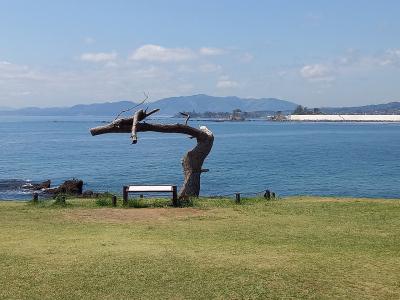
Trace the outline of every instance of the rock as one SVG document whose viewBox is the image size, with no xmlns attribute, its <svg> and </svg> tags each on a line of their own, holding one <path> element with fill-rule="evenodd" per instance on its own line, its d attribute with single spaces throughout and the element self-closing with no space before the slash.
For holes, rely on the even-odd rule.
<svg viewBox="0 0 400 300">
<path fill-rule="evenodd" d="M 46 181 L 39 183 L 35 183 L 23 185 L 23 188 L 31 190 L 36 190 L 49 189 L 51 184 L 51 180 L 46 180 Z"/>
<path fill-rule="evenodd" d="M 44 192 L 46 194 L 57 194 L 58 192 L 58 188 L 48 188 L 50 189 L 45 189 Z"/>
<path fill-rule="evenodd" d="M 51 182 L 51 180 L 47 180 L 41 183 L 36 185 L 37 189 L 46 189 L 50 188 Z"/>
<path fill-rule="evenodd" d="M 68 194 L 75 195 L 80 195 L 82 194 L 83 180 L 73 179 L 72 180 L 68 180 L 64 182 L 61 186 L 58 187 L 58 193 Z"/>
<path fill-rule="evenodd" d="M 63 184 L 56 188 L 50 189 L 46 189 L 45 192 L 57 195 L 58 194 L 78 195 L 82 195 L 83 180 L 73 179 L 72 180 L 68 180 L 63 183 Z"/>
<path fill-rule="evenodd" d="M 82 197 L 89 198 L 93 197 L 95 193 L 93 191 L 89 190 L 87 190 L 88 191 L 84 191 L 82 194 Z"/>
</svg>

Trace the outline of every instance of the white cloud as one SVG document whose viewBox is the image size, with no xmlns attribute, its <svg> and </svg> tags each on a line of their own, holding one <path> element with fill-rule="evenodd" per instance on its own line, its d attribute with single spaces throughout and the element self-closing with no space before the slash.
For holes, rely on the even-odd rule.
<svg viewBox="0 0 400 300">
<path fill-rule="evenodd" d="M 344 55 L 321 63 L 305 65 L 300 70 L 300 75 L 305 79 L 316 82 L 316 81 L 327 82 L 333 81 L 338 74 L 344 76 L 354 74 L 367 74 L 386 67 L 400 67 L 400 49 L 389 49 L 373 55 L 369 54 L 362 54 L 358 51 L 354 49 L 349 49 Z"/>
<path fill-rule="evenodd" d="M 14 64 L 7 61 L 0 61 L 0 79 L 3 80 L 40 80 L 45 79 L 44 76 L 37 71 L 27 66 L 23 65 Z"/>
<path fill-rule="evenodd" d="M 154 66 L 151 66 L 143 69 L 139 69 L 133 72 L 133 74 L 139 78 L 146 79 L 152 79 L 163 78 L 165 79 L 169 77 L 169 72 L 165 70 Z"/>
<path fill-rule="evenodd" d="M 388 66 L 396 65 L 400 65 L 400 49 L 390 49 L 388 50 L 387 50 L 380 60 L 380 64 L 381 66 L 385 66 L 390 65 Z"/>
<path fill-rule="evenodd" d="M 99 52 L 97 53 L 85 53 L 80 56 L 80 58 L 82 61 L 93 62 L 108 62 L 116 60 L 117 56 L 117 53 L 115 52 L 106 53 L 104 52 Z"/>
<path fill-rule="evenodd" d="M 243 62 L 247 63 L 251 62 L 254 58 L 254 57 L 251 53 L 247 52 L 245 53 L 240 56 L 240 60 Z"/>
<path fill-rule="evenodd" d="M 334 81 L 339 74 L 342 77 L 347 76 L 351 76 L 355 74 L 369 74 L 370 72 L 374 72 L 387 67 L 400 67 L 400 49 L 388 49 L 375 54 L 363 54 L 359 51 L 355 49 L 350 49 L 341 56 L 320 63 L 304 65 L 299 71 L 301 77 L 311 82 L 321 82 L 328 83 Z"/>
<path fill-rule="evenodd" d="M 306 65 L 301 68 L 300 73 L 302 77 L 308 80 L 313 81 L 330 81 L 334 80 L 333 73 L 333 69 L 330 67 L 326 65 L 322 64 L 315 64 L 311 65 Z"/>
<path fill-rule="evenodd" d="M 223 54 L 226 52 L 224 49 L 209 47 L 201 47 L 199 51 L 201 55 L 210 56 L 222 55 Z"/>
<path fill-rule="evenodd" d="M 207 73 L 211 73 L 218 72 L 222 70 L 222 67 L 220 65 L 209 63 L 205 63 L 207 64 L 203 64 L 199 67 L 201 72 Z"/>
<path fill-rule="evenodd" d="M 170 62 L 185 61 L 190 60 L 196 58 L 196 54 L 191 49 L 185 48 L 167 48 L 157 45 L 147 44 L 149 45 L 144 45 L 135 50 L 133 54 L 130 57 L 130 59 L 140 61 L 165 62 Z"/>
<path fill-rule="evenodd" d="M 233 80 L 229 79 L 229 77 L 227 76 L 221 76 L 218 81 L 216 85 L 217 88 L 222 89 L 226 89 L 235 88 L 239 86 L 239 83 Z"/>
</svg>

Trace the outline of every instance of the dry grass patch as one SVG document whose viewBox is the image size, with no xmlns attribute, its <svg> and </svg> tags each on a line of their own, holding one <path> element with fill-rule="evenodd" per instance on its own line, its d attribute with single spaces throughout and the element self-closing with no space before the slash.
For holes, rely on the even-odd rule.
<svg viewBox="0 0 400 300">
<path fill-rule="evenodd" d="M 207 211 L 195 208 L 143 208 L 137 209 L 131 208 L 127 209 L 121 208 L 101 208 L 97 209 L 72 209 L 63 212 L 63 215 L 67 220 L 85 222 L 126 223 L 148 221 L 152 222 L 157 221 L 166 221 L 174 219 L 179 219 L 204 216 L 211 211 Z"/>
</svg>

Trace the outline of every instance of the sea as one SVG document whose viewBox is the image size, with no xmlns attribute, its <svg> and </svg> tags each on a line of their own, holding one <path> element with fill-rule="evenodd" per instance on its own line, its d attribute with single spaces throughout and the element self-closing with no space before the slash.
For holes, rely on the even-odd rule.
<svg viewBox="0 0 400 300">
<path fill-rule="evenodd" d="M 201 195 L 208 196 L 231 195 L 237 192 L 250 196 L 268 190 L 275 192 L 278 196 L 303 195 L 354 197 L 400 198 L 400 123 L 273 122 L 261 120 L 238 122 L 217 122 L 209 120 L 192 120 L 189 125 L 196 127 L 207 126 L 215 135 L 214 146 L 203 167 L 210 170 L 201 177 Z M 67 179 L 76 178 L 84 180 L 84 190 L 105 191 L 121 195 L 124 184 L 181 184 L 183 179 L 181 157 L 195 145 L 195 141 L 182 134 L 140 133 L 138 143 L 132 146 L 129 134 L 106 134 L 92 137 L 88 129 L 111 121 L 112 117 L 84 116 L 64 117 L 56 116 L 52 117 L 0 116 L 0 200 L 26 200 L 32 197 L 32 192 L 24 187 L 28 184 L 50 179 L 55 187 Z M 147 122 L 175 123 L 184 121 L 167 117 L 152 119 Z"/>
</svg>

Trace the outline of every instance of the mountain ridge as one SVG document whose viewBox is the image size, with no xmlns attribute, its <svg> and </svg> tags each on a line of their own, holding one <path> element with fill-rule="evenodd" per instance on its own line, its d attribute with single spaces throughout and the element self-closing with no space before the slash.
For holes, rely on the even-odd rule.
<svg viewBox="0 0 400 300">
<path fill-rule="evenodd" d="M 274 98 L 242 98 L 234 96 L 219 97 L 202 94 L 187 96 L 179 96 L 160 99 L 153 102 L 145 103 L 141 107 L 152 109 L 159 108 L 160 111 L 158 115 L 173 116 L 182 111 L 199 113 L 212 112 L 230 112 L 235 109 L 241 109 L 242 111 L 251 112 L 262 111 L 272 113 L 278 111 L 282 111 L 285 113 L 290 113 L 294 111 L 298 104 L 293 102 Z M 137 103 L 125 99 L 120 101 L 85 104 L 79 104 L 68 107 L 52 107 L 46 108 L 32 107 L 28 107 L 17 109 L 13 109 L 9 107 L 0 107 L 0 115 L 52 116 L 77 116 L 81 115 L 108 116 L 114 116 L 123 110 L 134 107 Z M 342 107 L 321 107 L 320 111 L 327 114 L 400 114 L 400 102 L 395 101 L 382 104 L 373 104 L 360 106 Z"/>
<path fill-rule="evenodd" d="M 373 104 L 360 106 L 342 107 L 320 107 L 320 111 L 327 114 L 331 113 L 336 114 L 391 114 L 395 113 L 396 114 L 400 114 L 400 102 L 396 101 L 380 104 Z"/>
<path fill-rule="evenodd" d="M 224 112 L 231 111 L 238 108 L 244 111 L 285 111 L 294 110 L 297 104 L 289 101 L 272 98 L 262 98 L 258 99 L 252 98 L 241 98 L 234 96 L 222 97 L 218 97 L 201 94 L 189 96 L 183 96 L 164 98 L 156 101 L 143 104 L 143 107 L 149 107 L 150 109 L 159 108 L 161 115 L 168 115 L 172 116 L 181 111 L 193 111 L 200 112 L 213 111 Z M 54 107 L 48 108 L 28 107 L 14 110 L 0 111 L 0 114 L 15 115 L 41 116 L 63 115 L 67 116 L 82 115 L 115 115 L 122 111 L 138 104 L 134 102 L 125 100 L 123 101 L 86 104 L 79 104 L 68 107 Z"/>
</svg>

